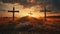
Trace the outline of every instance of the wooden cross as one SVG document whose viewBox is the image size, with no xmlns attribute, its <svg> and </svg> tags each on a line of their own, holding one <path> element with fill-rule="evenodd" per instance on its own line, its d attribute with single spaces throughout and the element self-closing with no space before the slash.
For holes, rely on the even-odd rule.
<svg viewBox="0 0 60 34">
<path fill-rule="evenodd" d="M 40 11 L 43 12 L 44 12 L 45 18 L 45 22 L 46 20 L 46 12 L 51 12 L 51 11 L 46 9 L 46 7 L 43 8 L 45 9 Z"/>
<path fill-rule="evenodd" d="M 44 5 L 44 10 L 41 10 L 41 12 L 44 12 L 45 18 L 45 23 L 46 21 L 46 12 L 50 12 L 50 10 L 47 10 L 46 7 L 46 1 L 48 0 L 44 0 L 43 7 Z"/>
<path fill-rule="evenodd" d="M 8 12 L 12 12 L 13 14 L 13 22 L 14 20 L 14 16 L 15 12 L 19 12 L 20 11 L 15 11 L 15 10 L 14 6 L 12 11 L 8 11 Z"/>
</svg>

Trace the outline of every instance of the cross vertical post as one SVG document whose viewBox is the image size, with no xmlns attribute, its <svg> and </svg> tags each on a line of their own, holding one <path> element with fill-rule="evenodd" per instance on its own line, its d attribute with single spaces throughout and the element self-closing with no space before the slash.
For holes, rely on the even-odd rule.
<svg viewBox="0 0 60 34">
<path fill-rule="evenodd" d="M 44 10 L 45 18 L 45 22 L 46 20 L 46 11 L 47 11 L 45 6 Z"/>
<path fill-rule="evenodd" d="M 15 12 L 19 12 L 20 11 L 15 11 L 15 10 L 14 6 L 12 11 L 8 11 L 8 12 L 12 12 L 13 14 L 13 20 L 14 22 L 14 18 L 15 14 L 14 16 Z"/>
</svg>

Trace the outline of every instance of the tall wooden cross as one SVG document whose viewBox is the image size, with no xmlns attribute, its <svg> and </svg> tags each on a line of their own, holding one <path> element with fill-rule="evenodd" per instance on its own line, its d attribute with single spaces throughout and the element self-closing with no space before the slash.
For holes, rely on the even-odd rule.
<svg viewBox="0 0 60 34">
<path fill-rule="evenodd" d="M 44 10 L 41 10 L 41 12 L 44 12 L 45 18 L 45 23 L 46 21 L 46 12 L 51 12 L 51 10 L 47 10 L 46 5 L 46 1 L 48 0 L 44 0 L 43 7 L 44 5 Z"/>
<path fill-rule="evenodd" d="M 44 12 L 45 20 L 46 22 L 46 15 L 47 17 L 46 12 L 51 12 L 51 10 L 47 10 L 45 6 L 43 11 L 42 9 L 41 12 Z"/>
<path fill-rule="evenodd" d="M 8 12 L 12 12 L 13 14 L 13 20 L 14 22 L 14 18 L 15 14 L 14 16 L 15 12 L 19 12 L 20 11 L 15 11 L 15 10 L 14 6 L 12 11 L 8 11 Z"/>
</svg>

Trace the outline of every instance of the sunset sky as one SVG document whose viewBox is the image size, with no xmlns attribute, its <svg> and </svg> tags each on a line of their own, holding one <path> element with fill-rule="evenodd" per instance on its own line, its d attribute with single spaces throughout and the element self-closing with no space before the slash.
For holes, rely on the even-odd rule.
<svg viewBox="0 0 60 34">
<path fill-rule="evenodd" d="M 15 11 L 19 11 L 19 13 L 15 13 L 15 17 L 21 17 L 26 16 L 39 17 L 43 17 L 44 16 L 44 12 L 40 11 L 43 10 L 44 10 L 44 0 L 0 0 L 0 17 L 12 17 L 12 13 L 7 11 L 12 11 L 13 9 L 13 7 L 15 7 Z M 60 16 L 60 0 L 46 0 L 46 9 L 51 11 L 49 13 L 48 11 L 46 12 L 47 16 Z M 29 14 L 31 11 L 32 15 Z"/>
</svg>

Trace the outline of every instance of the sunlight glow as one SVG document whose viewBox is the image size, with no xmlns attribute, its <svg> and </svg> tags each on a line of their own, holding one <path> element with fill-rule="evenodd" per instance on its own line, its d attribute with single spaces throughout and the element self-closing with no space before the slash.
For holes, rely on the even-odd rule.
<svg viewBox="0 0 60 34">
<path fill-rule="evenodd" d="M 40 5 L 39 5 L 28 7 L 23 8 L 25 7 L 21 5 L 15 5 L 16 10 L 19 10 L 21 12 L 17 13 L 16 12 L 16 16 L 22 17 L 27 16 L 36 17 L 34 18 L 44 17 L 44 13 L 39 11 L 42 9 Z M 32 12 L 31 13 L 31 14 L 28 13 Z"/>
</svg>

